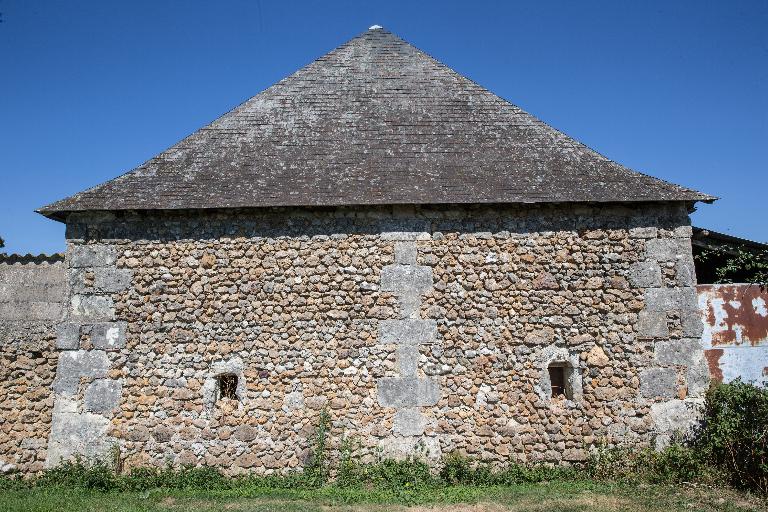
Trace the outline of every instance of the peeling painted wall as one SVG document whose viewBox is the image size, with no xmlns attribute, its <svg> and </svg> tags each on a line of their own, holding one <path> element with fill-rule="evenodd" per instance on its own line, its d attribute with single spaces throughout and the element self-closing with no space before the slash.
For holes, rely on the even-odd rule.
<svg viewBox="0 0 768 512">
<path fill-rule="evenodd" d="M 697 285 L 699 309 L 704 326 L 701 340 L 712 378 L 719 381 L 729 382 L 739 377 L 744 381 L 768 385 L 768 291 L 756 285 L 740 284 L 727 285 Z"/>
</svg>

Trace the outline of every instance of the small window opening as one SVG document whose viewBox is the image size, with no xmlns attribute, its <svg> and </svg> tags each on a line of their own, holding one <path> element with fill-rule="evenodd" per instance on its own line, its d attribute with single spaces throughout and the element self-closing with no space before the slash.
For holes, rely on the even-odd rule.
<svg viewBox="0 0 768 512">
<path fill-rule="evenodd" d="M 236 391 L 237 391 L 238 379 L 237 375 L 233 374 L 224 374 L 217 376 L 218 399 L 224 398 L 236 400 L 238 399 Z"/>
<path fill-rule="evenodd" d="M 548 367 L 551 386 L 551 394 L 552 398 L 563 397 L 570 399 L 567 387 L 566 368 L 563 364 L 553 364 Z"/>
</svg>

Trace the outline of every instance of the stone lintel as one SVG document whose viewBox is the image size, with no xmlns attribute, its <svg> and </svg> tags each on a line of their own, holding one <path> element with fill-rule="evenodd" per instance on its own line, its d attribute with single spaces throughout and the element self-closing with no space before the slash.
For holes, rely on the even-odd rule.
<svg viewBox="0 0 768 512">
<path fill-rule="evenodd" d="M 438 384 L 434 380 L 426 378 L 400 377 L 382 378 L 378 380 L 378 397 L 380 405 L 387 407 L 393 407 L 397 408 L 412 407 L 431 406 L 436 404 L 440 398 L 440 389 Z"/>
<path fill-rule="evenodd" d="M 437 324 L 435 320 L 406 318 L 398 320 L 384 320 L 379 323 L 379 342 L 383 344 L 393 344 L 412 345 L 429 344 L 435 341 L 437 334 Z"/>
<path fill-rule="evenodd" d="M 382 232 L 380 236 L 381 239 L 387 241 L 407 241 L 428 240 L 432 239 L 429 233 L 425 231 L 393 231 L 391 232 Z"/>
</svg>

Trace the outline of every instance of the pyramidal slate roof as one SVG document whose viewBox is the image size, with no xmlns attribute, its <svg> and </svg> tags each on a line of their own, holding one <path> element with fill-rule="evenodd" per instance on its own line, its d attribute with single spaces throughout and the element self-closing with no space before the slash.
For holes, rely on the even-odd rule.
<svg viewBox="0 0 768 512">
<path fill-rule="evenodd" d="M 611 161 L 466 78 L 384 29 L 372 28 L 267 89 L 130 172 L 37 210 L 47 216 L 63 220 L 68 212 L 94 210 L 194 209 L 288 206 L 475 203 L 713 201 L 714 197 L 639 173 Z"/>
</svg>

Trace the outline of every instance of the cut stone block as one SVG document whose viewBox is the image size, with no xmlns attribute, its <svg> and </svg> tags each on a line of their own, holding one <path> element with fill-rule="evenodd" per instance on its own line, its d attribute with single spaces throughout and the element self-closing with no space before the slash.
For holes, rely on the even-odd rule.
<svg viewBox="0 0 768 512">
<path fill-rule="evenodd" d="M 688 258 L 681 258 L 676 263 L 675 269 L 676 275 L 676 282 L 678 286 L 685 287 L 696 286 L 696 280 L 694 264 L 692 260 Z"/>
<path fill-rule="evenodd" d="M 647 398 L 672 398 L 676 396 L 676 370 L 673 368 L 652 368 L 644 370 L 640 373 L 640 390 L 642 395 Z"/>
<path fill-rule="evenodd" d="M 111 350 L 124 348 L 126 341 L 126 322 L 110 322 L 108 323 L 99 323 L 92 326 L 91 333 L 91 342 L 94 348 L 100 350 Z"/>
<path fill-rule="evenodd" d="M 697 338 L 701 337 L 704 329 L 704 324 L 698 311 L 690 311 L 688 312 L 683 312 L 680 319 L 683 336 Z"/>
<path fill-rule="evenodd" d="M 94 270 L 94 288 L 103 292 L 112 293 L 123 291 L 129 287 L 134 273 L 129 269 L 102 268 Z"/>
<path fill-rule="evenodd" d="M 90 384 L 86 390 L 84 398 L 84 406 L 87 411 L 102 414 L 112 411 L 119 405 L 122 394 L 122 381 L 109 379 L 96 379 Z"/>
<path fill-rule="evenodd" d="M 115 248 L 109 245 L 71 245 L 69 249 L 70 261 L 71 268 L 94 267 L 103 267 L 112 266 L 116 263 L 117 256 Z"/>
<path fill-rule="evenodd" d="M 407 242 L 399 241 L 395 243 L 394 252 L 394 259 L 396 264 L 415 265 L 417 260 L 417 248 L 415 242 Z"/>
<path fill-rule="evenodd" d="M 667 261 L 674 260 L 680 256 L 691 255 L 691 250 L 690 241 L 682 238 L 657 238 L 655 239 L 649 239 L 646 243 L 646 254 L 648 258 L 658 261 Z"/>
<path fill-rule="evenodd" d="M 427 266 L 405 265 L 394 264 L 386 266 L 382 269 L 381 276 L 381 287 L 382 291 L 388 291 L 400 294 L 405 294 L 411 292 L 421 294 L 429 290 L 433 287 L 433 283 L 432 268 Z"/>
<path fill-rule="evenodd" d="M 106 377 L 110 364 L 106 352 L 97 350 L 74 350 L 61 352 L 59 357 L 55 379 L 52 385 L 54 391 L 61 394 L 72 395 L 77 394 L 80 383 L 80 379 L 84 377 L 93 378 Z"/>
<path fill-rule="evenodd" d="M 667 321 L 667 315 L 665 311 L 641 311 L 638 316 L 638 337 L 646 339 L 651 338 L 665 338 L 669 337 L 669 331 Z"/>
<path fill-rule="evenodd" d="M 658 234 L 658 228 L 653 226 L 649 227 L 640 227 L 630 228 L 629 232 L 629 236 L 632 238 L 647 239 L 656 238 Z"/>
<path fill-rule="evenodd" d="M 87 295 L 74 295 L 71 301 L 71 313 L 73 317 L 83 320 L 111 320 L 114 316 L 114 304 L 111 297 Z"/>
<path fill-rule="evenodd" d="M 644 261 L 632 264 L 629 271 L 628 278 L 632 286 L 636 288 L 649 288 L 660 287 L 662 282 L 660 265 L 654 261 Z"/>
<path fill-rule="evenodd" d="M 57 334 L 56 341 L 56 348 L 60 350 L 76 350 L 79 348 L 80 336 L 80 325 L 72 323 L 64 323 L 57 326 L 56 330 Z"/>
<path fill-rule="evenodd" d="M 683 339 L 679 340 L 661 341 L 655 344 L 655 357 L 658 363 L 664 365 L 672 365 L 687 366 L 691 364 L 696 354 L 704 352 L 697 339 Z"/>
<path fill-rule="evenodd" d="M 439 386 L 434 380 L 426 378 L 398 377 L 393 378 L 383 378 L 378 380 L 378 397 L 380 405 L 387 407 L 393 407 L 397 408 L 431 406 L 437 403 L 440 398 L 440 391 Z"/>
<path fill-rule="evenodd" d="M 419 436 L 423 434 L 428 422 L 425 416 L 416 409 L 407 408 L 396 411 L 393 424 L 393 433 L 405 436 Z"/>
<path fill-rule="evenodd" d="M 691 287 L 684 288 L 647 288 L 644 293 L 645 304 L 648 311 L 671 311 L 675 310 L 682 311 L 695 311 L 697 307 L 697 300 L 695 288 Z"/>
<path fill-rule="evenodd" d="M 114 440 L 110 440 L 107 433 L 109 429 L 110 420 L 101 415 L 86 412 L 82 413 L 66 413 L 54 414 L 52 419 L 47 452 L 46 467 L 52 467 L 75 456 L 83 456 L 88 460 L 105 459 L 111 449 Z"/>
<path fill-rule="evenodd" d="M 399 372 L 401 377 L 417 377 L 418 368 L 418 364 L 420 353 L 417 346 L 400 346 L 397 350 L 397 363 Z"/>
<path fill-rule="evenodd" d="M 403 319 L 399 320 L 384 320 L 379 323 L 379 341 L 383 344 L 393 344 L 416 345 L 433 343 L 437 335 L 437 325 L 435 320 L 423 319 Z"/>
<path fill-rule="evenodd" d="M 702 397 L 709 387 L 711 377 L 706 359 L 702 350 L 693 355 L 693 360 L 687 371 L 686 380 L 688 387 L 688 397 Z"/>
</svg>

